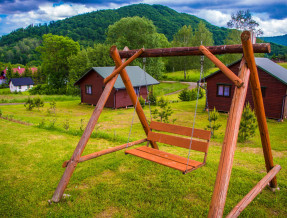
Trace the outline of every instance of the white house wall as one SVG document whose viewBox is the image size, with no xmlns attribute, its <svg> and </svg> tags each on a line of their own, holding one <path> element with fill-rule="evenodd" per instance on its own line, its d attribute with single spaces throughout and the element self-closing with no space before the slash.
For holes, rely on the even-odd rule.
<svg viewBox="0 0 287 218">
<path fill-rule="evenodd" d="M 10 88 L 11 93 L 12 92 L 16 92 L 14 91 L 20 92 L 27 91 L 28 90 L 28 86 L 26 85 L 20 86 L 22 87 L 18 86 L 14 86 L 11 81 L 9 86 Z M 33 85 L 31 85 L 30 84 L 29 89 L 33 87 Z"/>
</svg>

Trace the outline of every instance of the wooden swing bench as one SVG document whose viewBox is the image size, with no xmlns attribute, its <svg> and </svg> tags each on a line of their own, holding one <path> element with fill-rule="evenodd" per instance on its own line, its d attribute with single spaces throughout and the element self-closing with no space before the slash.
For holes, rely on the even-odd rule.
<svg viewBox="0 0 287 218">
<path fill-rule="evenodd" d="M 204 152 L 204 157 L 203 162 L 196 161 L 194 160 L 190 160 L 187 158 L 172 154 L 156 149 L 146 146 L 144 146 L 129 150 L 125 151 L 126 154 L 131 154 L 135 156 L 140 157 L 145 159 L 180 171 L 185 174 L 194 170 L 206 164 L 206 160 L 211 132 L 206 130 L 194 129 L 187 127 L 180 126 L 172 124 L 163 123 L 151 121 L 150 126 L 151 129 L 148 133 L 147 140 L 171 145 L 198 151 Z M 152 131 L 152 130 L 180 135 L 180 136 L 170 135 Z M 180 137 L 182 136 L 188 136 L 189 138 Z M 192 131 L 193 131 L 193 136 L 191 140 Z"/>
</svg>

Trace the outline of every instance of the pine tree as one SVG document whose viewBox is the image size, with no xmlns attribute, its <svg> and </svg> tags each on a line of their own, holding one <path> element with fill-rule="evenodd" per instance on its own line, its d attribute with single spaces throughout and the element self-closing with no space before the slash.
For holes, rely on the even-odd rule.
<svg viewBox="0 0 287 218">
<path fill-rule="evenodd" d="M 243 111 L 239 130 L 238 139 L 240 142 L 244 142 L 246 141 L 255 135 L 255 130 L 257 126 L 256 119 L 256 117 L 253 110 L 251 108 L 248 102 L 245 107 Z"/>
</svg>

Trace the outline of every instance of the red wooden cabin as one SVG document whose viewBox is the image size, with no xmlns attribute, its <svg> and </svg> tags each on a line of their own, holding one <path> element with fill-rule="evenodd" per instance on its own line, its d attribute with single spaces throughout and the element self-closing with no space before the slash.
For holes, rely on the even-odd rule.
<svg viewBox="0 0 287 218">
<path fill-rule="evenodd" d="M 115 67 L 93 67 L 82 77 L 74 84 L 80 86 L 81 94 L 81 102 L 84 103 L 96 105 L 102 93 L 105 86 L 104 79 L 112 73 Z M 143 97 L 145 100 L 147 97 L 147 86 L 159 84 L 159 82 L 147 73 L 137 66 L 127 66 L 126 69 L 136 93 Z M 106 103 L 105 107 L 112 108 L 119 108 L 129 106 L 133 104 L 127 92 L 123 82 L 120 76 L 119 76 Z"/>
<path fill-rule="evenodd" d="M 269 118 L 280 119 L 286 118 L 287 114 L 287 70 L 279 65 L 275 63 L 267 58 L 255 58 L 259 76 L 263 98 L 266 116 Z M 208 108 L 213 110 L 214 106 L 218 111 L 227 112 L 229 111 L 235 87 L 225 75 L 219 70 L 209 76 L 205 77 L 207 83 L 208 103 Z M 228 66 L 234 73 L 238 75 L 240 60 Z M 250 87 L 248 87 L 246 102 L 249 102 L 253 109 L 254 108 L 251 91 Z"/>
</svg>

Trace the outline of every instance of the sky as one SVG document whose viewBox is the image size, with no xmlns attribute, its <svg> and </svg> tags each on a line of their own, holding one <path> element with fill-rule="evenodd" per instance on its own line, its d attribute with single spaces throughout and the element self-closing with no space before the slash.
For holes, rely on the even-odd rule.
<svg viewBox="0 0 287 218">
<path fill-rule="evenodd" d="M 260 27 L 264 32 L 263 36 L 277 36 L 287 34 L 287 0 L 241 0 L 237 1 L 233 0 L 152 0 L 71 0 L 67 1 L 43 0 L 0 0 L 0 36 L 10 33 L 12 31 L 22 27 L 26 27 L 31 24 L 48 23 L 54 21 L 81 14 L 98 10 L 107 9 L 116 9 L 126 5 L 142 3 L 151 4 L 159 4 L 167 6 L 179 12 L 190 14 L 206 20 L 212 24 L 221 27 L 227 27 L 226 23 L 231 19 L 231 15 L 235 13 L 239 10 L 245 10 L 249 9 L 252 15 L 253 19 L 259 23 Z"/>
</svg>

